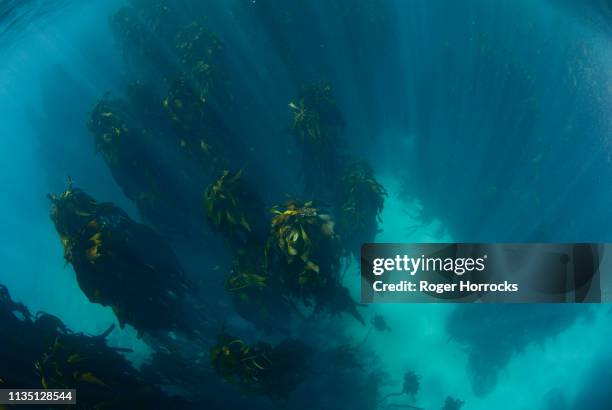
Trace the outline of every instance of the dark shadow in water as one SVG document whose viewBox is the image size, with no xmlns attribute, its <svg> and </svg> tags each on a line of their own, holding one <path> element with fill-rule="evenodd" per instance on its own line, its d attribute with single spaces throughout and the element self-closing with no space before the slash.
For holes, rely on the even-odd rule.
<svg viewBox="0 0 612 410">
<path fill-rule="evenodd" d="M 464 347 L 468 356 L 468 366 L 471 374 L 474 393 L 478 396 L 484 396 L 493 391 L 497 383 L 498 373 L 511 361 L 515 354 L 520 353 L 532 343 L 542 344 L 548 339 L 553 338 L 572 325 L 580 318 L 588 318 L 591 314 L 590 307 L 575 305 L 551 305 L 459 305 L 448 318 L 446 329 L 450 338 Z"/>
</svg>

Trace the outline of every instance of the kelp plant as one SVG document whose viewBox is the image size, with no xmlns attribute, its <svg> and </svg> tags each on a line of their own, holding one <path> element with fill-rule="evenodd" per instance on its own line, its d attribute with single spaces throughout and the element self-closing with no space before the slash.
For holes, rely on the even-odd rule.
<svg viewBox="0 0 612 410">
<path fill-rule="evenodd" d="M 128 91 L 128 100 L 112 99 L 107 95 L 98 101 L 91 114 L 88 127 L 94 137 L 96 151 L 100 153 L 111 172 L 113 177 L 127 197 L 135 203 L 141 215 L 160 229 L 165 231 L 184 230 L 191 226 L 199 210 L 190 197 L 188 190 L 183 189 L 188 183 L 190 172 L 182 163 L 178 166 L 169 164 L 170 159 L 176 156 L 177 151 L 165 139 L 165 135 L 169 133 L 170 125 L 161 106 L 154 103 L 156 99 L 154 91 L 150 87 L 140 84 L 133 84 Z"/>
<path fill-rule="evenodd" d="M 199 23 L 194 22 L 181 29 L 177 34 L 174 41 L 174 50 L 177 60 L 177 69 L 170 79 L 167 95 L 163 101 L 163 106 L 173 123 L 180 148 L 205 165 L 223 158 L 230 157 L 233 149 L 224 149 L 229 141 L 234 139 L 233 134 L 226 124 L 225 118 L 232 116 L 234 100 L 226 73 L 223 44 L 216 35 Z"/>
<path fill-rule="evenodd" d="M 379 231 L 378 223 L 382 221 L 380 216 L 382 212 L 387 191 L 376 179 L 372 169 L 366 161 L 353 161 L 348 164 L 338 182 L 337 189 L 336 208 L 337 230 L 341 236 L 342 242 L 346 250 L 358 257 L 362 243 L 372 242 Z"/>
<path fill-rule="evenodd" d="M 244 394 L 255 395 L 266 395 L 272 398 L 286 399 L 293 390 L 306 379 L 309 370 L 307 364 L 312 350 L 300 341 L 286 340 L 275 346 L 261 342 L 256 343 L 250 346 L 243 341 L 227 334 L 220 334 L 216 345 L 210 350 L 210 360 L 217 374 L 230 383 L 238 387 Z"/>
<path fill-rule="evenodd" d="M 233 256 L 233 265 L 225 287 L 231 295 L 237 313 L 260 328 L 267 330 L 277 329 L 282 326 L 281 318 L 288 319 L 292 310 L 291 305 L 278 289 L 274 280 L 269 275 L 264 266 L 265 245 L 268 234 L 268 223 L 265 216 L 263 204 L 256 193 L 243 179 L 242 172 L 223 171 L 220 177 L 206 189 L 204 204 L 209 225 L 225 237 Z"/>
<path fill-rule="evenodd" d="M 111 99 L 106 95 L 93 110 L 89 126 L 96 140 L 96 147 L 103 155 L 116 181 L 130 199 L 134 201 L 142 215 L 164 233 L 188 235 L 201 234 L 201 225 L 193 222 L 202 220 L 199 199 L 202 187 L 217 173 L 242 152 L 238 144 L 228 148 L 228 142 L 235 141 L 226 119 L 232 117 L 233 95 L 227 78 L 223 44 L 216 35 L 205 28 L 196 16 L 197 4 L 186 5 L 164 0 L 131 0 L 111 17 L 111 28 L 125 55 L 126 60 L 134 66 L 131 89 L 143 83 L 151 84 L 147 98 L 134 99 L 128 89 L 128 99 Z"/>
<path fill-rule="evenodd" d="M 294 137 L 302 155 L 302 166 L 305 182 L 306 192 L 313 196 L 326 198 L 330 196 L 331 186 L 325 185 L 325 181 L 334 181 L 338 179 L 339 166 L 343 158 L 343 144 L 341 136 L 345 123 L 342 114 L 335 101 L 330 84 L 321 83 L 304 87 L 297 100 L 289 103 L 293 118 L 289 131 Z"/>
<path fill-rule="evenodd" d="M 110 26 L 115 38 L 121 47 L 128 64 L 134 71 L 145 72 L 150 71 L 152 75 L 161 75 L 162 79 L 167 78 L 175 69 L 175 57 L 167 50 L 172 50 L 171 43 L 183 23 L 179 13 L 174 12 L 174 0 L 130 0 L 110 17 Z M 156 82 L 160 78 L 151 78 Z M 150 70 L 152 66 L 156 70 Z"/>
<path fill-rule="evenodd" d="M 316 311 L 325 309 L 333 313 L 348 312 L 363 323 L 363 320 L 355 307 L 355 303 L 350 297 L 348 290 L 341 285 L 339 273 L 341 252 L 332 217 L 312 202 L 289 201 L 285 206 L 272 208 L 274 214 L 271 225 L 271 233 L 266 250 L 267 267 L 279 282 L 281 287 L 287 294 L 300 300 L 307 306 L 314 303 Z"/>
<path fill-rule="evenodd" d="M 234 172 L 224 170 L 218 179 L 208 186 L 204 195 L 204 205 L 208 222 L 213 229 L 221 233 L 240 256 L 250 259 L 247 254 L 260 253 L 264 250 L 261 244 L 265 239 L 265 216 L 263 203 L 254 190 L 244 181 L 242 171 Z"/>
<path fill-rule="evenodd" d="M 0 321 L 3 331 L 3 342 L 0 348 L 0 388 L 12 388 L 73 389 L 78 389 L 78 408 L 96 409 L 117 408 L 123 409 L 148 408 L 164 403 L 169 404 L 169 398 L 154 386 L 143 382 L 139 373 L 121 353 L 128 350 L 109 347 L 105 341 L 113 326 L 101 335 L 91 336 L 73 332 L 65 326 L 59 318 L 42 312 L 33 317 L 24 305 L 12 301 L 6 287 L 0 284 Z M 180 406 L 180 400 L 174 399 L 173 403 Z"/>
<path fill-rule="evenodd" d="M 175 255 L 167 243 L 152 229 L 130 219 L 124 211 L 110 203 L 99 203 L 83 191 L 70 185 L 61 195 L 48 195 L 52 203 L 51 218 L 63 243 L 66 262 L 72 264 L 80 287 L 91 302 L 107 306 L 111 306 L 121 325 L 130 324 L 141 334 L 145 332 L 154 335 L 158 332 L 176 330 L 189 333 L 191 329 L 183 315 L 185 300 L 194 290 L 188 281 Z"/>
<path fill-rule="evenodd" d="M 132 367 L 128 360 L 119 353 L 118 349 L 112 349 L 106 346 L 104 335 L 93 337 L 69 333 L 60 333 L 49 347 L 35 364 L 41 381 L 41 387 L 45 389 L 76 389 L 78 393 L 78 402 L 92 407 L 82 407 L 103 409 L 120 408 L 130 409 L 135 408 L 150 408 L 161 403 L 179 405 L 182 401 L 176 398 L 171 401 L 157 388 L 144 382 L 136 369 Z"/>
<path fill-rule="evenodd" d="M 239 315 L 264 331 L 269 332 L 275 330 L 286 331 L 292 315 L 298 313 L 294 306 L 284 294 L 282 288 L 278 286 L 276 280 L 267 273 L 264 267 L 235 260 L 229 277 L 226 282 L 225 288 L 232 296 L 234 308 Z"/>
<path fill-rule="evenodd" d="M 350 159 L 343 147 L 342 132 L 345 125 L 340 111 L 335 102 L 330 84 L 316 84 L 304 88 L 298 100 L 289 104 L 293 114 L 293 122 L 290 129 L 302 154 L 303 166 L 307 194 L 328 200 L 333 204 L 335 218 L 338 223 L 336 228 L 345 252 L 357 256 L 363 243 L 373 241 L 378 231 L 378 225 L 387 193 L 385 189 L 376 179 L 370 165 L 366 161 Z"/>
<path fill-rule="evenodd" d="M 143 216 L 158 219 L 153 215 L 163 209 L 160 184 L 164 179 L 161 168 L 155 166 L 155 160 L 152 161 L 147 144 L 149 140 L 145 132 L 135 122 L 130 112 L 130 107 L 126 101 L 111 99 L 107 95 L 96 103 L 87 126 L 94 136 L 96 151 L 100 153 L 114 177 L 122 188 L 127 197 L 133 200 Z"/>
<path fill-rule="evenodd" d="M 334 223 L 331 216 L 320 209 L 312 202 L 289 201 L 285 206 L 273 208 L 272 231 L 267 250 L 269 255 L 276 259 L 284 269 L 280 269 L 280 280 L 289 292 L 296 296 L 307 300 L 314 299 L 319 291 L 337 280 L 336 274 L 340 266 L 339 244 L 334 229 Z"/>
</svg>

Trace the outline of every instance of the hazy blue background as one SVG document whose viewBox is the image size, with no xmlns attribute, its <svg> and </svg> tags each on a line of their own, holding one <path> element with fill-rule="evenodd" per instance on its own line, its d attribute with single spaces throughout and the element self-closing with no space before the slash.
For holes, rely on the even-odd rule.
<svg viewBox="0 0 612 410">
<path fill-rule="evenodd" d="M 612 241 L 612 151 L 612 7 L 609 1 L 398 1 L 393 2 L 396 36 L 381 52 L 375 39 L 348 37 L 345 27 L 327 25 L 325 1 L 314 2 L 328 71 L 348 123 L 347 136 L 351 150 L 368 158 L 390 193 L 383 216 L 381 242 L 472 241 Z M 115 184 L 101 158 L 94 153 L 93 141 L 85 126 L 89 109 L 105 91 L 120 93 L 125 81 L 121 57 L 108 30 L 107 17 L 121 1 L 57 2 L 0 0 L 0 182 L 1 282 L 33 311 L 44 310 L 59 316 L 73 329 L 98 334 L 115 320 L 110 310 L 89 303 L 77 287 L 71 266 L 65 267 L 61 245 L 49 217 L 45 193 L 61 191 L 68 175 L 97 198 L 116 202 L 138 219 L 134 209 Z M 377 350 L 397 387 L 407 367 L 424 376 L 417 404 L 428 409 L 438 409 L 448 393 L 467 401 L 466 409 L 545 409 L 612 408 L 611 309 L 606 306 L 507 306 L 395 305 L 368 307 L 368 314 L 379 311 L 386 315 L 393 333 L 372 334 L 367 342 Z M 258 125 L 279 131 L 287 123 L 286 102 L 297 93 L 290 76 L 270 76 L 267 65 L 283 67 L 265 40 L 251 39 L 232 11 L 231 2 L 218 0 L 209 23 L 225 42 L 239 83 L 255 89 L 261 104 L 276 106 Z M 111 343 L 138 349 L 134 359 L 141 360 L 146 351 L 129 329 L 111 334 Z M 345 281 L 357 295 L 358 275 L 350 272 Z M 354 64 L 356 52 L 371 57 L 365 66 Z M 350 324 L 348 331 L 360 339 L 367 330 Z"/>
</svg>

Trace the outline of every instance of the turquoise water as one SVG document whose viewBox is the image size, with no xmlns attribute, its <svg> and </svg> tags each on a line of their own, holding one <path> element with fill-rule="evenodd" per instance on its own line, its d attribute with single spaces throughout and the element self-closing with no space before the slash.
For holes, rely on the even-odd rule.
<svg viewBox="0 0 612 410">
<path fill-rule="evenodd" d="M 347 124 L 344 134 L 351 154 L 368 159 L 388 193 L 376 242 L 515 241 L 573 242 L 586 241 L 612 242 L 612 151 L 612 5 L 605 1 L 362 1 L 367 7 L 356 15 L 350 1 L 311 1 L 294 26 L 273 25 L 291 6 L 275 7 L 253 18 L 244 2 L 218 1 L 204 2 L 200 9 L 207 25 L 225 44 L 228 72 L 237 95 L 239 115 L 225 114 L 239 136 L 240 150 L 250 151 L 244 165 L 256 170 L 255 185 L 267 202 L 282 199 L 281 192 L 299 192 L 299 162 L 290 138 L 283 132 L 291 120 L 287 105 L 303 82 L 330 81 Z M 67 177 L 99 200 L 115 202 L 134 219 L 148 223 L 119 187 L 95 146 L 86 124 L 93 105 L 106 92 L 122 96 L 126 85 L 141 74 L 142 66 L 128 64 L 109 28 L 108 17 L 124 3 L 117 1 L 88 1 L 41 6 L 38 2 L 0 3 L 9 13 L 0 13 L 0 63 L 1 138 L 0 161 L 0 232 L 5 233 L 0 252 L 0 282 L 8 287 L 14 300 L 23 302 L 31 310 L 56 314 L 73 330 L 98 335 L 117 321 L 111 309 L 90 303 L 78 287 L 72 266 L 65 263 L 61 244 L 49 215 L 48 192 L 62 192 Z M 413 370 L 422 377 L 415 403 L 406 396 L 394 397 L 379 405 L 409 404 L 428 409 L 441 409 L 447 395 L 462 399 L 466 409 L 612 409 L 609 385 L 612 354 L 608 341 L 612 335 L 609 306 L 475 306 L 407 305 L 373 305 L 360 309 L 367 320 L 380 312 L 393 330 L 389 333 L 372 331 L 349 318 L 320 318 L 305 341 L 325 347 L 344 341 L 359 344 L 365 368 L 387 373 L 380 394 L 398 392 L 406 370 Z M 189 274 L 198 278 L 210 303 L 224 303 L 223 280 L 212 271 L 218 239 L 210 234 L 198 239 L 171 239 Z M 365 379 L 356 369 L 345 381 L 323 377 L 302 386 L 288 402 L 289 408 L 304 408 L 304 397 L 319 395 L 318 409 L 354 407 L 351 383 Z M 138 366 L 146 361 L 151 350 L 130 326 L 110 333 L 109 344 L 134 349 L 128 356 Z M 229 325 L 252 338 L 279 340 L 256 329 L 230 311 L 225 311 Z M 342 280 L 356 299 L 359 294 L 358 263 L 353 260 Z M 284 403 L 243 398 L 255 408 L 281 408 Z M 188 0 L 177 4 L 178 13 L 187 10 Z"/>
</svg>

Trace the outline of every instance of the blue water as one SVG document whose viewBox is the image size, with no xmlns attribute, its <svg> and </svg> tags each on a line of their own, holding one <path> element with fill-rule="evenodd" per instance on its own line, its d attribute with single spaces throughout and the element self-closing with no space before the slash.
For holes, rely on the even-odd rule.
<svg viewBox="0 0 612 410">
<path fill-rule="evenodd" d="M 306 19 L 317 46 L 303 49 L 313 60 L 297 69 L 302 78 L 330 80 L 347 121 L 346 139 L 352 154 L 366 157 L 389 192 L 378 242 L 479 241 L 612 242 L 612 5 L 605 1 L 372 1 L 389 12 L 383 28 L 355 29 L 350 18 L 338 19 L 333 8 L 322 0 L 311 2 Z M 89 303 L 78 287 L 71 265 L 65 266 L 62 247 L 49 215 L 48 192 L 61 192 L 68 176 L 94 197 L 118 204 L 137 220 L 141 219 L 134 205 L 123 194 L 95 149 L 85 122 L 94 103 L 107 91 L 120 96 L 132 75 L 108 27 L 108 16 L 123 3 L 119 1 L 51 2 L 0 1 L 0 136 L 3 142 L 0 151 L 0 230 L 2 234 L 0 281 L 34 312 L 41 310 L 55 314 L 75 330 L 98 335 L 116 320 L 110 309 Z M 371 334 L 365 343 L 374 361 L 389 375 L 382 392 L 396 392 L 407 368 L 422 376 L 417 406 L 439 410 L 448 394 L 466 401 L 465 409 L 611 409 L 610 383 L 612 362 L 610 308 L 606 306 L 513 306 L 377 305 L 364 309 L 364 315 L 384 314 L 393 332 Z M 261 27 L 247 25 L 233 1 L 207 1 L 206 23 L 224 41 L 233 83 L 244 94 L 251 116 L 231 121 L 248 121 L 253 133 L 241 136 L 246 147 L 254 149 L 263 173 L 270 177 L 257 188 L 291 187 L 295 164 L 283 129 L 290 121 L 287 104 L 297 93 L 297 82 L 275 39 Z M 135 349 L 130 357 L 137 366 L 146 360 L 149 350 L 130 327 L 111 333 L 109 344 Z M 368 330 L 347 319 L 325 324 L 336 328 L 332 337 L 361 341 Z M 343 280 L 357 298 L 359 288 L 355 261 Z M 343 391 L 338 397 L 348 401 L 351 386 L 317 386 L 319 394 L 335 397 L 324 389 Z M 298 30 L 284 41 L 300 41 L 304 33 Z M 203 256 L 190 266 L 207 264 Z M 288 407 L 301 408 L 295 399 Z"/>
</svg>

